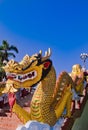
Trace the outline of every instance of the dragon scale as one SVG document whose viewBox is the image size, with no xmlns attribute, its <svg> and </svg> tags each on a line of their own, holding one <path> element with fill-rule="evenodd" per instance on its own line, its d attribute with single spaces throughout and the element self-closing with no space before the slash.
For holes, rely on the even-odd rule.
<svg viewBox="0 0 88 130">
<path fill-rule="evenodd" d="M 31 103 L 31 110 L 32 110 L 31 114 L 31 118 L 34 119 L 39 120 L 37 121 L 45 122 L 49 124 L 55 124 L 55 123 L 57 119 L 54 109 L 53 110 L 51 106 L 53 99 L 53 94 L 55 86 L 56 80 L 55 69 L 54 71 L 53 66 L 51 70 L 48 74 L 47 77 L 43 78 L 45 79 L 39 83 L 37 88 L 33 96 Z M 50 79 L 54 78 L 53 79 L 53 80 Z M 38 116 L 36 115 L 39 114 Z M 52 116 L 53 114 L 53 118 Z"/>
</svg>

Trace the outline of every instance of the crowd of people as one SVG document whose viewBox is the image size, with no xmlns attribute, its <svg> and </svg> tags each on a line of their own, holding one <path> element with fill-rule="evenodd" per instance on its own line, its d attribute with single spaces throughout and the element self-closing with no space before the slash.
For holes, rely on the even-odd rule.
<svg viewBox="0 0 88 130">
<path fill-rule="evenodd" d="M 19 100 L 25 98 L 27 95 L 35 93 L 34 92 L 35 88 L 26 89 L 24 88 L 19 88 L 17 92 L 15 93 L 16 99 L 17 100 Z M 0 96 L 0 108 L 2 108 L 9 104 L 9 97 L 8 99 L 9 94 L 7 93 L 3 94 Z"/>
</svg>

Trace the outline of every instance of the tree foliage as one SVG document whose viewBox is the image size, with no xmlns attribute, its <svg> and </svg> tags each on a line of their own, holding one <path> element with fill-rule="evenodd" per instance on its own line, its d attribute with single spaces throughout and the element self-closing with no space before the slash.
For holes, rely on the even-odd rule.
<svg viewBox="0 0 88 130">
<path fill-rule="evenodd" d="M 2 44 L 0 47 L 0 54 L 1 52 L 0 56 L 2 63 L 4 60 L 9 61 L 9 57 L 11 57 L 11 56 L 15 58 L 16 57 L 14 53 L 10 51 L 16 51 L 14 52 L 18 53 L 18 50 L 16 46 L 10 45 L 9 44 L 5 39 L 4 41 L 3 39 Z"/>
<path fill-rule="evenodd" d="M 6 75 L 5 72 L 2 67 L 4 65 L 4 61 L 8 62 L 9 61 L 9 57 L 11 57 L 11 55 L 14 59 L 16 57 L 14 53 L 10 51 L 16 51 L 14 52 L 18 53 L 18 50 L 16 46 L 10 45 L 9 44 L 5 39 L 4 41 L 3 39 L 2 44 L 0 47 L 0 80 L 1 82 Z"/>
</svg>

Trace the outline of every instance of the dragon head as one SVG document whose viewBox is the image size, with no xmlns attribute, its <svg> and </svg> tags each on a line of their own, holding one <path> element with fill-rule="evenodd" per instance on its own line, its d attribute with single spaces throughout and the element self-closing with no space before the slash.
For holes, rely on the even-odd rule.
<svg viewBox="0 0 88 130">
<path fill-rule="evenodd" d="M 72 72 L 73 74 L 78 76 L 78 75 L 82 73 L 82 69 L 81 65 L 77 64 L 76 64 L 72 66 Z"/>
<path fill-rule="evenodd" d="M 3 67 L 7 75 L 7 84 L 9 79 L 10 81 L 11 79 L 11 84 L 13 81 L 14 88 L 18 88 L 22 87 L 27 88 L 33 86 L 43 79 L 48 73 L 50 71 L 52 64 L 51 60 L 49 58 L 51 55 L 51 51 L 49 47 L 48 51 L 46 51 L 44 56 L 42 56 L 42 51 L 40 50 L 38 54 L 35 54 L 31 56 L 26 55 L 21 62 L 18 62 L 20 63 L 14 61 L 14 60 L 9 61 L 6 66 Z"/>
</svg>

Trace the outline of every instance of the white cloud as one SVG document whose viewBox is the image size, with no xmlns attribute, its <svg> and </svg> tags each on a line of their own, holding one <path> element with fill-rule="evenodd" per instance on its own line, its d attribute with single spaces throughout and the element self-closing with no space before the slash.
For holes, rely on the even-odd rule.
<svg viewBox="0 0 88 130">
<path fill-rule="evenodd" d="M 53 127 L 51 127 L 47 124 L 42 123 L 35 121 L 28 121 L 25 125 L 21 125 L 16 128 L 16 130 L 52 130 L 50 129 L 55 130 L 61 130 L 61 126 L 65 125 L 64 124 L 65 119 L 64 118 L 60 118 L 57 122 Z"/>
<path fill-rule="evenodd" d="M 29 121 L 24 125 L 26 126 L 17 126 L 19 127 L 15 130 L 44 130 L 42 129 L 46 130 L 50 130 L 50 126 L 47 124 L 40 123 L 36 121 Z"/>
</svg>

